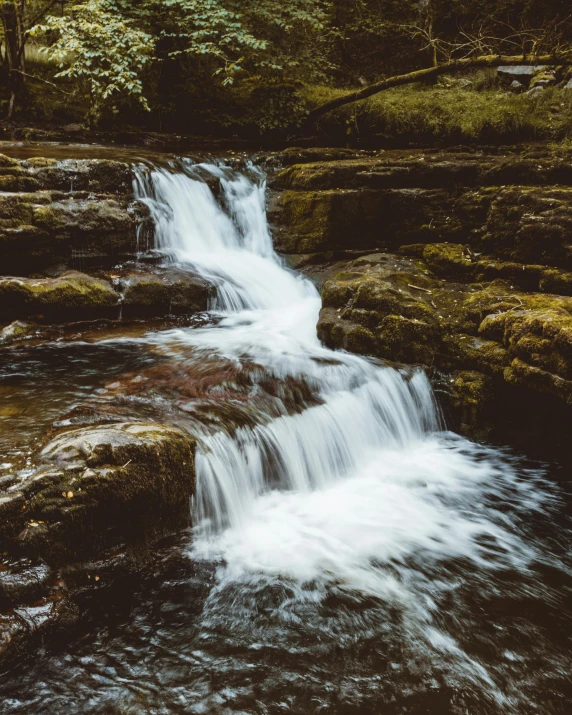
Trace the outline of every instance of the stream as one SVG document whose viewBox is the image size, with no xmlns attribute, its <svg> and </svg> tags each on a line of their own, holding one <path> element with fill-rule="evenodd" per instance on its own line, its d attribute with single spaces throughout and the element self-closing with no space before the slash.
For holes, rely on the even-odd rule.
<svg viewBox="0 0 572 715">
<path fill-rule="evenodd" d="M 452 714 L 567 713 L 572 711 L 570 628 L 572 565 L 570 557 L 570 493 L 558 464 L 539 464 L 503 448 L 475 444 L 447 430 L 425 373 L 323 348 L 315 335 L 321 297 L 311 280 L 287 268 L 273 248 L 265 210 L 265 175 L 253 164 L 240 172 L 223 164 L 180 160 L 167 166 L 140 165 L 135 184 L 136 196 L 149 206 L 156 228 L 156 250 L 167 260 L 209 279 L 217 288 L 209 313 L 198 325 L 98 337 L 17 350 L 10 365 L 0 362 L 0 390 L 37 409 L 6 412 L 15 434 L 28 431 L 36 440 L 59 413 L 88 398 L 110 410 L 170 422 L 197 435 L 197 495 L 192 505 L 194 529 L 158 550 L 155 564 L 129 598 L 119 593 L 76 642 L 26 663 L 0 678 L 0 713 L 234 713 Z M 9 462 L 10 450 L 25 450 L 14 436 L 0 434 L 0 462 Z"/>
</svg>

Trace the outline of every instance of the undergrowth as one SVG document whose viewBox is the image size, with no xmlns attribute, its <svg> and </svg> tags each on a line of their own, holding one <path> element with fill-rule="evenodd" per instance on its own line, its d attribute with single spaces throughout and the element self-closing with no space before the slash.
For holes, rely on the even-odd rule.
<svg viewBox="0 0 572 715">
<path fill-rule="evenodd" d="M 382 92 L 367 99 L 341 107 L 320 118 L 318 128 L 330 138 L 365 139 L 377 136 L 415 141 L 449 141 L 470 142 L 538 140 L 560 141 L 572 138 L 572 90 L 547 89 L 540 93 L 518 95 L 492 89 L 477 90 L 469 88 L 412 85 Z M 310 110 L 347 92 L 323 86 L 307 85 L 301 90 Z"/>
</svg>

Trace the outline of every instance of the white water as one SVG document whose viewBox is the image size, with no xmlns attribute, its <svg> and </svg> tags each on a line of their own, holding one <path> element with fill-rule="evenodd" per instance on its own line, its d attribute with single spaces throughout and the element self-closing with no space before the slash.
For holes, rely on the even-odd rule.
<svg viewBox="0 0 572 715">
<path fill-rule="evenodd" d="M 454 659 L 467 678 L 489 689 L 498 703 L 505 698 L 483 666 L 461 652 L 453 640 L 432 625 L 437 593 L 457 587 L 445 574 L 431 579 L 426 573 L 438 572 L 441 560 L 460 558 L 487 573 L 503 567 L 526 571 L 536 553 L 519 535 L 511 516 L 497 505 L 504 500 L 517 511 L 539 509 L 543 493 L 521 479 L 509 461 L 443 431 L 427 378 L 419 371 L 411 377 L 366 359 L 325 349 L 315 338 L 320 299 L 311 282 L 286 269 L 273 250 L 265 215 L 264 179 L 252 168 L 249 178 L 224 167 L 188 165 L 178 173 L 165 170 L 141 171 L 136 185 L 139 196 L 150 206 L 157 228 L 157 248 L 179 264 L 192 268 L 217 286 L 217 299 L 212 307 L 223 319 L 208 328 L 167 331 L 151 338 L 165 350 L 215 353 L 240 363 L 251 361 L 279 380 L 291 375 L 310 384 L 320 404 L 230 435 L 224 432 L 205 437 L 197 453 L 197 505 L 193 558 L 220 559 L 219 589 L 231 582 L 251 583 L 262 578 L 286 578 L 300 585 L 312 582 L 373 596 L 398 604 L 405 612 L 412 638 L 422 639 L 428 648 Z M 202 178 L 215 177 L 223 190 L 218 202 Z"/>
</svg>

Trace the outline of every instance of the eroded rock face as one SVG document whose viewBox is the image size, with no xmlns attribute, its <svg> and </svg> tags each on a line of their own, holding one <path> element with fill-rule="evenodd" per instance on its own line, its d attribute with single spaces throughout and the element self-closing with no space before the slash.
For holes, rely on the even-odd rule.
<svg viewBox="0 0 572 715">
<path fill-rule="evenodd" d="M 274 190 L 270 206 L 270 219 L 275 228 L 276 246 L 280 251 L 291 254 L 316 253 L 338 250 L 368 251 L 378 249 L 395 252 L 404 244 L 450 242 L 467 244 L 474 252 L 505 260 L 537 264 L 570 270 L 572 266 L 570 236 L 572 232 L 572 169 L 570 163 L 558 157 L 520 158 L 512 155 L 454 154 L 409 155 L 387 152 L 378 156 L 294 165 L 279 173 L 272 183 Z"/>
<path fill-rule="evenodd" d="M 439 279 L 428 265 L 442 275 L 457 275 L 469 280 L 485 261 L 471 261 L 459 246 L 452 246 L 446 251 L 433 246 L 425 248 L 430 261 L 375 254 L 358 259 L 324 284 L 323 305 L 318 325 L 318 334 L 327 345 L 400 362 L 420 364 L 430 370 L 453 371 L 477 371 L 511 385 L 527 387 L 530 391 L 550 394 L 572 408 L 572 297 L 516 290 L 510 282 L 500 279 L 491 282 L 459 283 Z"/>
<path fill-rule="evenodd" d="M 27 275 L 41 272 L 48 275 L 66 268 L 83 269 L 92 265 L 100 268 L 136 256 L 139 233 L 150 228 L 148 211 L 145 206 L 134 200 L 132 185 L 132 172 L 129 165 L 121 162 L 101 160 L 58 160 L 42 158 L 20 161 L 0 155 L 0 193 L 0 208 L 0 257 L 4 273 Z"/>
</svg>

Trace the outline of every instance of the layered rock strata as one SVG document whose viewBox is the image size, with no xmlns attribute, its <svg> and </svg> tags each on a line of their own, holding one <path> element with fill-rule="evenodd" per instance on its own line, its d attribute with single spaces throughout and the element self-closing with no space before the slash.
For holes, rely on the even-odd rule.
<svg viewBox="0 0 572 715">
<path fill-rule="evenodd" d="M 422 365 L 432 376 L 446 406 L 455 408 L 454 426 L 474 433 L 500 420 L 500 406 L 512 401 L 517 411 L 525 404 L 540 415 L 554 406 L 554 415 L 570 415 L 572 400 L 572 164 L 536 148 L 525 159 L 515 154 L 388 152 L 377 155 L 293 164 L 277 175 L 273 182 L 272 211 L 277 246 L 296 265 L 306 267 L 323 281 L 323 304 L 317 332 L 327 345 L 398 362 Z"/>
</svg>

